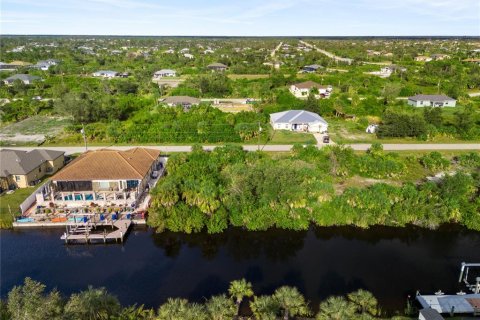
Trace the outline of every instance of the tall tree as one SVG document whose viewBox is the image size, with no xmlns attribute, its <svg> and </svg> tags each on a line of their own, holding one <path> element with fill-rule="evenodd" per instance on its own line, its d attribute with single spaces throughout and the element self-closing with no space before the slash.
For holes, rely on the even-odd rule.
<svg viewBox="0 0 480 320">
<path fill-rule="evenodd" d="M 89 286 L 88 289 L 77 294 L 72 294 L 65 307 L 65 313 L 68 319 L 78 320 L 82 320 L 86 319 L 90 320 L 103 319 L 117 315 L 121 309 L 120 303 L 116 297 L 108 293 L 105 288 L 99 288 L 97 289 Z"/>
<path fill-rule="evenodd" d="M 292 316 L 309 316 L 310 312 L 308 305 L 303 296 L 295 287 L 284 286 L 277 289 L 274 293 L 274 297 L 277 301 L 284 314 L 283 319 L 288 320 Z"/>
<path fill-rule="evenodd" d="M 55 319 L 61 319 L 63 311 L 63 303 L 59 292 L 55 290 L 47 294 L 45 292 L 45 285 L 28 277 L 24 279 L 24 284 L 20 286 L 16 286 L 9 292 L 8 296 L 7 309 L 13 320 L 32 320 Z"/>
<path fill-rule="evenodd" d="M 331 296 L 327 300 L 322 302 L 319 307 L 319 312 L 316 317 L 317 320 L 350 320 L 357 319 L 355 313 L 356 309 L 355 305 L 346 300 L 344 297 L 335 297 Z"/>
<path fill-rule="evenodd" d="M 252 287 L 252 284 L 244 279 L 239 279 L 241 280 L 235 280 L 231 282 L 228 291 L 231 297 L 235 299 L 235 301 L 237 308 L 237 315 L 238 315 L 240 307 L 240 305 L 244 297 L 252 297 L 254 294 Z"/>
<path fill-rule="evenodd" d="M 223 295 L 213 296 L 206 302 L 205 306 L 210 319 L 215 320 L 225 320 L 234 318 L 236 314 L 236 307 L 232 300 L 228 298 L 225 294 L 221 294 Z"/>
<path fill-rule="evenodd" d="M 371 315 L 378 315 L 378 303 L 377 299 L 373 295 L 373 294 L 368 291 L 360 289 L 352 293 L 348 294 L 348 299 L 352 302 L 357 305 L 357 310 L 361 313 L 368 313 Z"/>
</svg>

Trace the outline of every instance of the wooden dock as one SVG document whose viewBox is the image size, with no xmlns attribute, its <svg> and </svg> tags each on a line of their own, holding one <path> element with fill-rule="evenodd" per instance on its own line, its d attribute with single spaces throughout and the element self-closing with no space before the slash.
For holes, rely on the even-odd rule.
<svg viewBox="0 0 480 320">
<path fill-rule="evenodd" d="M 123 242 L 126 235 L 131 227 L 132 223 L 131 219 L 121 219 L 109 224 L 110 223 L 92 225 L 88 223 L 75 223 L 71 224 L 65 233 L 61 236 L 61 240 L 65 241 L 66 244 L 71 243 L 105 243 L 114 241 L 117 242 Z M 97 229 L 102 227 L 103 232 Z M 110 228 L 111 226 L 111 230 L 107 230 Z"/>
</svg>

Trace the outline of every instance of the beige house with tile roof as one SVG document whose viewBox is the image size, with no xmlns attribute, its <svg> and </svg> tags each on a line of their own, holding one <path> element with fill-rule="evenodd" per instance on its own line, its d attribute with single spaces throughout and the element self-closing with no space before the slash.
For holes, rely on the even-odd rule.
<svg viewBox="0 0 480 320">
<path fill-rule="evenodd" d="M 87 206 L 93 204 L 102 206 L 107 205 L 123 205 L 134 206 L 146 189 L 153 173 L 161 167 L 160 157 L 160 151 L 146 148 L 136 148 L 124 151 L 105 149 L 85 152 L 73 161 L 61 171 L 53 176 L 50 183 L 41 193 L 37 194 L 37 204 L 46 205 L 50 203 L 71 207 Z"/>
<path fill-rule="evenodd" d="M 29 151 L 25 151 L 8 149 L 2 149 L 0 152 L 0 188 L 3 190 L 14 188 L 25 188 L 35 184 L 37 181 L 41 180 L 44 176 L 56 173 L 64 164 L 64 152 L 51 150 L 37 149 Z"/>
</svg>

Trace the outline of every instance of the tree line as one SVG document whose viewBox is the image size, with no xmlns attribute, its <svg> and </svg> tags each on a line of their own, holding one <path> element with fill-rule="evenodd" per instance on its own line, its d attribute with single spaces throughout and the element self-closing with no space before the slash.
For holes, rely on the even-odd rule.
<svg viewBox="0 0 480 320">
<path fill-rule="evenodd" d="M 210 297 L 202 303 L 192 302 L 182 298 L 170 298 L 156 309 L 147 308 L 143 305 L 122 306 L 117 298 L 104 288 L 94 288 L 90 286 L 85 290 L 65 297 L 55 289 L 46 293 L 46 285 L 27 277 L 22 285 L 15 286 L 9 293 L 6 300 L 0 300 L 0 319 L 5 320 L 143 320 L 205 320 L 254 319 L 258 320 L 293 319 L 340 320 L 367 319 L 388 319 L 383 316 L 377 300 L 370 292 L 360 289 L 345 296 L 332 296 L 319 304 L 317 313 L 313 312 L 309 303 L 296 287 L 286 286 L 279 287 L 270 295 L 255 296 L 251 283 L 243 279 L 231 281 L 228 292 Z M 248 304 L 248 311 L 241 315 L 240 308 L 242 303 Z M 395 316 L 392 320 L 408 319 L 407 317 Z"/>
</svg>

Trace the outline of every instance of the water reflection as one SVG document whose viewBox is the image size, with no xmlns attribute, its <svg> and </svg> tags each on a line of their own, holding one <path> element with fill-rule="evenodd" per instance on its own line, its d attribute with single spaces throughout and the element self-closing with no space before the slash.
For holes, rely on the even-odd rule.
<svg viewBox="0 0 480 320">
<path fill-rule="evenodd" d="M 0 236 L 1 246 L 0 290 L 3 298 L 13 286 L 22 282 L 24 277 L 29 276 L 46 284 L 49 289 L 56 287 L 66 295 L 84 289 L 89 285 L 106 287 L 125 304 L 142 303 L 155 308 L 169 297 L 184 297 L 196 301 L 202 301 L 212 295 L 226 292 L 230 281 L 244 277 L 253 283 L 255 294 L 270 294 L 280 285 L 292 285 L 298 287 L 315 308 L 322 299 L 335 294 L 345 294 L 360 288 L 372 291 L 378 298 L 384 309 L 399 310 L 404 308 L 406 295 L 414 293 L 417 289 L 427 293 L 441 289 L 445 292 L 458 292 L 457 281 L 461 261 L 480 262 L 480 233 L 467 230 L 458 226 L 447 225 L 435 231 L 413 227 L 401 228 L 374 227 L 364 230 L 348 227 L 312 228 L 308 231 L 298 232 L 273 229 L 265 232 L 248 232 L 238 228 L 233 228 L 221 234 L 211 235 L 204 233 L 190 235 L 168 232 L 157 234 L 149 228 L 134 228 L 123 245 L 65 245 L 59 239 L 63 230 L 2 231 Z"/>
</svg>

